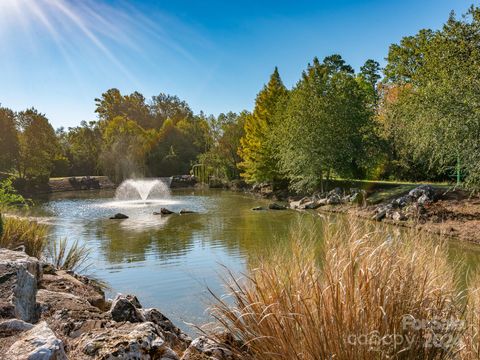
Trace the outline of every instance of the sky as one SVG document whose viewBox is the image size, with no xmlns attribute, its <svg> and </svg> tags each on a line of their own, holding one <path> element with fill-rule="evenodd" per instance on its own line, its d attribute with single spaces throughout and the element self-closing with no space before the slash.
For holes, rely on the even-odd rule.
<svg viewBox="0 0 480 360">
<path fill-rule="evenodd" d="M 46 115 L 55 128 L 76 126 L 83 120 L 96 120 L 94 99 L 110 88 L 117 88 L 124 94 L 139 90 L 147 99 L 162 92 L 176 95 L 189 103 L 193 111 L 217 115 L 221 112 L 251 110 L 257 93 L 267 81 L 276 65 L 286 86 L 293 87 L 308 64 L 316 56 L 320 59 L 336 52 L 357 70 L 369 57 L 384 65 L 389 45 L 424 28 L 438 29 L 446 21 L 452 9 L 459 15 L 468 9 L 473 0 L 405 0 L 269 1 L 147 0 L 143 1 L 109 0 L 0 0 L 0 104 L 18 111 L 33 106 Z"/>
</svg>

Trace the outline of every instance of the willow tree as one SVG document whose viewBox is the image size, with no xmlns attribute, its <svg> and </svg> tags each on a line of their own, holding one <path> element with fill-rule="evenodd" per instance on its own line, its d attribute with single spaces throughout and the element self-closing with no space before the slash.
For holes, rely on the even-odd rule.
<svg viewBox="0 0 480 360">
<path fill-rule="evenodd" d="M 282 125 L 280 129 L 281 149 L 279 153 L 282 170 L 289 180 L 293 188 L 300 190 L 314 190 L 319 188 L 323 190 L 324 180 L 334 175 L 353 176 L 367 158 L 366 149 L 363 139 L 371 123 L 371 109 L 367 105 L 367 95 L 350 67 L 346 65 L 340 56 L 326 57 L 322 64 L 316 57 L 311 65 L 309 64 L 301 79 L 291 93 L 290 99 L 285 111 L 281 116 Z"/>
<path fill-rule="evenodd" d="M 471 7 L 467 14 L 459 20 L 452 14 L 441 30 L 422 30 L 417 35 L 404 38 L 399 45 L 391 45 L 386 70 L 388 82 L 394 85 L 408 84 L 407 89 L 398 100 L 389 107 L 387 114 L 390 123 L 400 124 L 405 130 L 405 146 L 410 148 L 418 162 L 428 162 L 429 171 L 443 177 L 454 174 L 456 168 L 460 168 L 468 184 L 476 187 L 480 187 L 480 69 L 478 65 L 480 61 L 480 7 Z"/>
<path fill-rule="evenodd" d="M 243 159 L 239 165 L 243 171 L 241 175 L 246 181 L 251 183 L 268 181 L 273 182 L 279 178 L 279 171 L 275 150 L 275 139 L 272 137 L 275 126 L 276 113 L 279 105 L 283 100 L 287 96 L 288 92 L 281 79 L 277 68 L 276 67 L 268 82 L 256 97 L 255 106 L 253 113 L 245 118 L 244 135 L 240 141 L 239 155 Z"/>
</svg>

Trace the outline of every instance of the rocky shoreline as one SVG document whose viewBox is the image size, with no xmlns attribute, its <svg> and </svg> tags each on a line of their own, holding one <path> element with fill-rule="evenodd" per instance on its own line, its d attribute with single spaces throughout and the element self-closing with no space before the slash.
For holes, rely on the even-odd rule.
<svg viewBox="0 0 480 360">
<path fill-rule="evenodd" d="M 112 301 L 106 300 L 104 293 L 95 281 L 69 271 L 57 270 L 51 265 L 29 256 L 23 252 L 0 249 L 0 359 L 17 360 L 112 359 L 138 359 L 182 360 L 205 359 L 218 360 L 237 359 L 230 350 L 226 340 L 222 343 L 220 334 L 216 339 L 201 336 L 193 340 L 157 309 L 153 308 L 145 309 L 134 295 L 119 295 Z"/>
<path fill-rule="evenodd" d="M 426 185 L 413 186 L 405 191 L 396 192 L 392 191 L 392 195 L 387 195 L 380 199 L 376 197 L 382 190 L 338 187 L 323 193 L 318 192 L 307 196 L 292 194 L 285 190 L 274 191 L 269 184 L 261 184 L 245 190 L 253 195 L 274 201 L 268 208 L 283 209 L 288 208 L 299 211 L 313 210 L 322 213 L 333 213 L 346 214 L 364 219 L 403 227 L 414 228 L 424 231 L 480 245 L 480 197 L 462 190 Z M 258 207 L 253 210 L 261 210 L 264 208 Z M 288 204 L 283 206 L 282 202 Z"/>
</svg>

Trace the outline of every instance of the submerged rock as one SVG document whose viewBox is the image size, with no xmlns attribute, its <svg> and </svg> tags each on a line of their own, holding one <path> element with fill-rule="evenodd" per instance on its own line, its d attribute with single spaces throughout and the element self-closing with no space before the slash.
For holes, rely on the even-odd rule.
<svg viewBox="0 0 480 360">
<path fill-rule="evenodd" d="M 265 208 L 261 206 L 258 206 L 251 209 L 254 211 L 261 211 L 266 210 Z"/>
<path fill-rule="evenodd" d="M 118 213 L 113 216 L 109 218 L 111 219 L 126 219 L 130 218 L 126 215 L 121 213 Z"/>
<path fill-rule="evenodd" d="M 29 256 L 22 252 L 18 252 L 5 249 L 0 249 L 0 318 L 17 318 L 27 322 L 33 323 L 39 320 L 40 312 L 40 308 L 36 301 L 37 285 L 42 277 L 41 265 L 38 259 Z"/>
<path fill-rule="evenodd" d="M 272 210 L 285 210 L 287 209 L 286 206 L 276 203 L 273 203 L 269 205 L 269 209 Z"/>
<path fill-rule="evenodd" d="M 179 213 L 182 214 L 187 214 L 194 213 L 196 212 L 191 210 L 185 209 L 181 209 Z"/>
<path fill-rule="evenodd" d="M 48 326 L 46 322 L 42 322 L 21 335 L 19 339 L 14 343 L 11 346 L 5 354 L 6 359 L 13 360 L 67 360 L 67 357 L 65 353 L 63 341 L 57 338 L 53 331 Z"/>
<path fill-rule="evenodd" d="M 161 207 L 160 212 L 154 212 L 153 215 L 167 215 L 174 214 L 174 212 L 166 208 L 162 208 Z"/>
</svg>

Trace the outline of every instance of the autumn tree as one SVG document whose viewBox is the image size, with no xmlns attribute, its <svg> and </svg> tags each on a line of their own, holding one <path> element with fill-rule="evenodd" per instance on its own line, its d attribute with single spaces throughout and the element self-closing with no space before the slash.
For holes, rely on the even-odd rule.
<svg viewBox="0 0 480 360">
<path fill-rule="evenodd" d="M 271 182 L 276 180 L 280 177 L 275 150 L 275 140 L 272 136 L 275 125 L 276 114 L 279 105 L 288 94 L 288 92 L 281 79 L 277 68 L 276 67 L 269 81 L 259 93 L 256 98 L 254 111 L 251 115 L 245 117 L 244 134 L 240 141 L 240 145 L 239 154 L 243 161 L 239 165 L 243 171 L 242 176 L 250 183 L 267 181 Z"/>
</svg>

